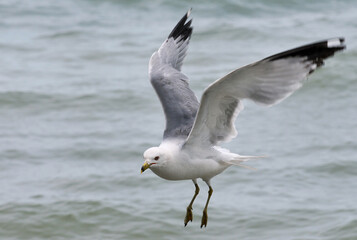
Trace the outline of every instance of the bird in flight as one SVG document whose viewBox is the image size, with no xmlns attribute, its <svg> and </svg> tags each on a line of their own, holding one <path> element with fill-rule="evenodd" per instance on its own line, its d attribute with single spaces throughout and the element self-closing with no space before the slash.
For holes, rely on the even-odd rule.
<svg viewBox="0 0 357 240">
<path fill-rule="evenodd" d="M 169 180 L 192 180 L 195 187 L 195 193 L 186 210 L 184 225 L 193 220 L 192 207 L 194 201 L 200 190 L 196 179 L 201 179 L 209 186 L 208 197 L 203 212 L 201 223 L 201 227 L 206 227 L 208 218 L 207 209 L 213 191 L 210 180 L 232 165 L 245 166 L 241 163 L 257 156 L 243 156 L 232 152 L 219 146 L 219 143 L 229 141 L 237 135 L 234 123 L 239 113 L 243 108 L 242 99 L 249 99 L 255 102 L 269 106 L 277 103 L 285 99 L 302 86 L 307 77 L 323 64 L 324 59 L 333 56 L 335 52 L 345 49 L 344 38 L 333 38 L 309 44 L 276 54 L 232 71 L 214 82 L 205 89 L 200 103 L 189 86 L 188 77 L 180 71 L 187 51 L 192 32 L 191 21 L 189 19 L 190 9 L 177 24 L 157 51 L 151 56 L 149 64 L 149 72 L 150 80 L 161 102 L 166 119 L 166 127 L 164 131 L 162 143 L 157 147 L 153 147 L 146 150 L 143 155 L 144 161 L 141 172 L 149 168 L 159 177 Z"/>
</svg>

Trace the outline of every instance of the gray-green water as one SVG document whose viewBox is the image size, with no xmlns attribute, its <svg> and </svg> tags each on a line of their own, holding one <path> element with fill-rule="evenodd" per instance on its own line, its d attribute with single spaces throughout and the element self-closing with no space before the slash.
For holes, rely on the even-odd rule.
<svg viewBox="0 0 357 240">
<path fill-rule="evenodd" d="M 351 0 L 331 1 L 242 1 L 121 1 L 71 0 L 55 1 L 23 1 L 1 0 L 0 6 L 0 239 L 230 239 L 304 239 L 357 240 L 357 83 L 356 78 L 357 42 L 357 2 Z M 346 36 L 347 50 L 327 61 L 325 67 L 313 74 L 303 88 L 284 102 L 271 108 L 266 108 L 247 102 L 237 121 L 238 137 L 225 146 L 238 153 L 252 155 L 267 155 L 266 159 L 250 162 L 256 171 L 233 167 L 212 180 L 214 191 L 209 210 L 208 227 L 202 231 L 199 227 L 208 188 L 201 182 L 201 192 L 194 205 L 194 222 L 183 228 L 185 209 L 195 189 L 190 181 L 168 182 L 148 171 L 141 175 L 142 151 L 161 142 L 164 120 L 160 104 L 148 80 L 147 65 L 152 52 L 157 49 L 176 23 L 191 6 L 193 19 L 194 32 L 183 70 L 191 78 L 191 86 L 199 97 L 207 85 L 235 68 L 283 50 L 325 38 L 339 36 Z"/>
</svg>

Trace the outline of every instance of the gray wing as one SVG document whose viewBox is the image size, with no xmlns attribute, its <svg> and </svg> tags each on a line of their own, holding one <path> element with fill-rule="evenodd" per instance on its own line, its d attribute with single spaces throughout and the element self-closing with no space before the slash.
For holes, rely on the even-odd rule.
<svg viewBox="0 0 357 240">
<path fill-rule="evenodd" d="M 158 51 L 154 52 L 149 63 L 149 72 L 150 80 L 162 104 L 166 119 L 166 127 L 164 133 L 164 139 L 169 138 L 186 138 L 189 134 L 191 130 L 199 105 L 197 98 L 189 87 L 188 79 L 180 70 L 188 48 L 189 41 L 191 36 L 192 30 L 191 24 L 192 20 L 186 22 L 189 16 L 190 12 L 189 10 L 178 23 L 161 46 Z"/>
<path fill-rule="evenodd" d="M 301 87 L 304 81 L 314 70 L 323 65 L 323 60 L 333 55 L 337 51 L 343 50 L 345 47 L 343 38 L 335 38 L 310 44 L 271 56 L 255 63 L 246 66 L 233 71 L 222 78 L 216 81 L 207 88 L 202 96 L 201 103 L 194 125 L 184 146 L 211 146 L 216 144 L 221 141 L 229 141 L 237 135 L 234 122 L 239 113 L 243 108 L 242 99 L 250 99 L 258 103 L 269 105 L 275 104 L 285 99 L 295 91 Z"/>
</svg>

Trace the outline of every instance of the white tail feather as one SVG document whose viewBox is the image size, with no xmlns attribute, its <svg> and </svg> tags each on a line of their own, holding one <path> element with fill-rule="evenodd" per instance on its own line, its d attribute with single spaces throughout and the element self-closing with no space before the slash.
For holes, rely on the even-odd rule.
<svg viewBox="0 0 357 240">
<path fill-rule="evenodd" d="M 228 161 L 228 163 L 234 165 L 238 166 L 252 170 L 256 170 L 255 168 L 245 165 L 244 165 L 240 163 L 245 162 L 254 159 L 258 159 L 266 157 L 264 156 L 246 156 L 236 155 L 232 160 Z"/>
<path fill-rule="evenodd" d="M 246 168 L 252 170 L 257 170 L 257 169 L 250 166 L 245 165 L 237 163 L 230 162 L 230 164 L 241 167 Z"/>
<path fill-rule="evenodd" d="M 265 158 L 267 156 L 250 156 L 238 155 L 238 154 L 230 161 L 236 161 L 245 162 L 250 160 L 255 159 Z"/>
</svg>

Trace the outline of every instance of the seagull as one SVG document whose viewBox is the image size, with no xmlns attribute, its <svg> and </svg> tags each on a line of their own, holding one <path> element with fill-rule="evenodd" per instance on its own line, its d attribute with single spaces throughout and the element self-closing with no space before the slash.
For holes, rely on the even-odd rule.
<svg viewBox="0 0 357 240">
<path fill-rule="evenodd" d="M 184 222 L 184 226 L 193 219 L 192 209 L 193 203 L 200 190 L 197 179 L 202 179 L 208 186 L 209 190 L 201 221 L 201 228 L 206 227 L 208 218 L 207 211 L 208 205 L 213 192 L 210 180 L 232 165 L 249 167 L 241 163 L 260 156 L 245 156 L 234 153 L 219 146 L 220 142 L 228 142 L 237 135 L 234 123 L 238 115 L 243 109 L 242 100 L 249 99 L 257 103 L 269 106 L 279 103 L 301 87 L 309 75 L 324 64 L 324 59 L 333 56 L 335 52 L 345 49 L 344 38 L 333 38 L 305 45 L 273 55 L 256 62 L 234 70 L 211 84 L 206 88 L 199 102 L 192 90 L 189 88 L 188 77 L 180 71 L 187 51 L 192 32 L 192 19 L 189 20 L 191 8 L 179 21 L 158 50 L 154 52 L 149 61 L 149 75 L 151 83 L 161 102 L 166 120 L 166 125 L 163 135 L 163 142 L 157 147 L 152 147 L 143 152 L 144 162 L 141 169 L 141 174 L 149 168 L 158 176 L 167 180 L 192 180 L 195 187 L 195 192 L 191 201 L 187 207 Z"/>
</svg>

